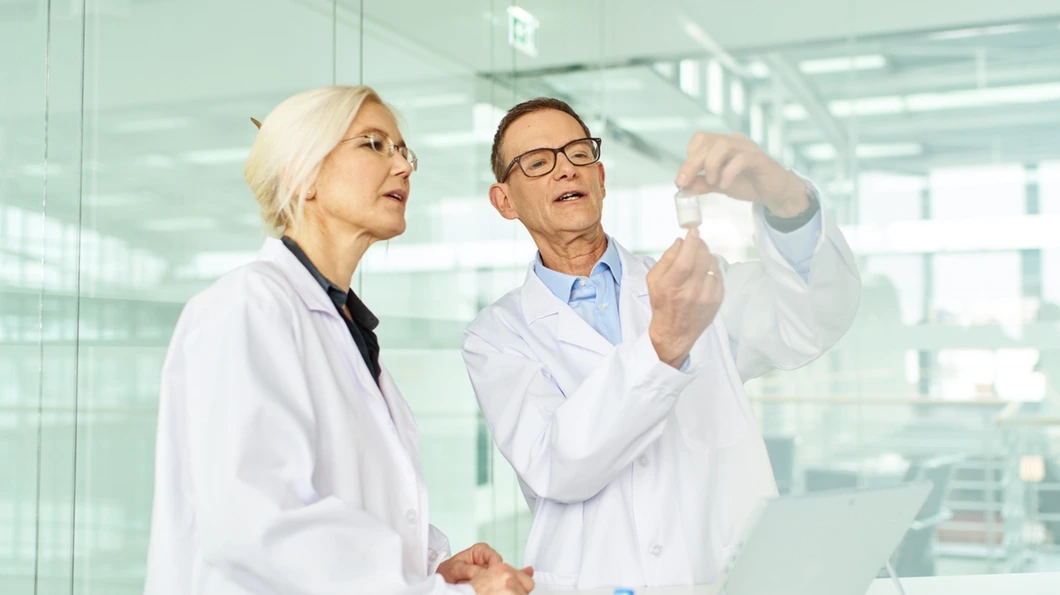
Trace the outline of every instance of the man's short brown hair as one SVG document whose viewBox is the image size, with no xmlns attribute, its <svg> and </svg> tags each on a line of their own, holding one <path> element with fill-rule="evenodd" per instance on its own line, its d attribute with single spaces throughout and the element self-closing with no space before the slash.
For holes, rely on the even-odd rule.
<svg viewBox="0 0 1060 595">
<path fill-rule="evenodd" d="M 520 117 L 543 110 L 556 110 L 568 114 L 576 120 L 585 133 L 586 138 L 592 136 L 587 126 L 578 114 L 565 102 L 559 99 L 544 97 L 539 97 L 521 103 L 510 109 L 501 121 L 495 134 L 491 152 L 491 166 L 496 179 L 499 183 L 508 164 L 502 161 L 501 150 L 502 142 L 509 127 Z"/>
</svg>

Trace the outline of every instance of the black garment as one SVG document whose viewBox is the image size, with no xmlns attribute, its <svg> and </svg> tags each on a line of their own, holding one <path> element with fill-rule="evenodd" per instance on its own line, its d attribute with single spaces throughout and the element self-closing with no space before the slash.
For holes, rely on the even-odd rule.
<svg viewBox="0 0 1060 595">
<path fill-rule="evenodd" d="M 765 218 L 770 227 L 782 233 L 789 233 L 801 228 L 811 221 L 820 209 L 820 202 L 815 190 L 808 188 L 809 207 L 802 212 L 790 218 L 781 217 L 774 214 L 767 208 L 765 210 Z"/>
<path fill-rule="evenodd" d="M 287 236 L 281 238 L 283 243 L 307 269 L 329 296 L 341 317 L 346 323 L 351 335 L 378 386 L 381 371 L 379 361 L 379 345 L 374 330 L 379 325 L 379 320 L 356 295 L 352 290 L 345 291 L 329 280 L 320 272 L 294 240 Z M 343 310 L 345 304 L 353 318 L 348 317 Z"/>
</svg>

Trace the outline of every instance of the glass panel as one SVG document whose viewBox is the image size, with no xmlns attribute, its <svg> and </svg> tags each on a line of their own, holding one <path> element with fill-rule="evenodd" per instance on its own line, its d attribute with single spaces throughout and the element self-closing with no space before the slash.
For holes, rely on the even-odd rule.
<svg viewBox="0 0 1060 595">
<path fill-rule="evenodd" d="M 489 0 L 455 6 L 416 2 L 417 17 L 400 36 L 389 29 L 410 7 L 385 3 L 370 3 L 365 6 L 364 77 L 401 114 L 404 137 L 420 158 L 419 170 L 412 175 L 406 234 L 369 250 L 360 268 L 361 297 L 382 318 L 379 333 L 385 361 L 415 413 L 420 430 L 422 462 L 431 497 L 431 522 L 447 534 L 455 552 L 483 539 L 494 545 L 507 559 L 518 559 L 524 541 L 510 521 L 517 509 L 526 510 L 506 464 L 494 465 L 493 445 L 486 432 L 459 352 L 463 326 L 504 287 L 516 282 L 522 265 L 514 266 L 516 227 L 500 224 L 487 199 L 491 181 L 489 153 L 495 127 L 509 104 L 510 92 L 493 80 L 512 71 L 512 47 L 507 45 L 508 3 Z"/>
<path fill-rule="evenodd" d="M 858 3 L 857 20 L 811 18 L 803 5 L 773 6 L 770 27 L 743 4 L 637 3 L 480 0 L 459 3 L 286 0 L 216 2 L 8 0 L 0 3 L 0 263 L 0 556 L 0 593 L 140 593 L 148 533 L 159 373 L 173 326 L 187 298 L 255 255 L 262 238 L 259 215 L 240 173 L 258 120 L 294 92 L 329 84 L 370 83 L 400 112 L 405 139 L 419 155 L 405 235 L 368 251 L 353 285 L 381 319 L 383 357 L 418 417 L 433 523 L 448 534 L 455 550 L 486 539 L 512 561 L 521 559 L 531 519 L 514 473 L 488 436 L 459 354 L 463 328 L 480 310 L 523 282 L 535 246 L 521 224 L 501 219 L 488 202 L 492 134 L 507 108 L 534 96 L 568 100 L 602 142 L 608 193 L 603 216 L 605 230 L 634 252 L 657 256 L 676 235 L 672 178 L 694 130 L 744 133 L 818 185 L 826 215 L 841 226 L 856 255 L 865 285 L 860 309 L 851 331 L 822 358 L 796 371 L 771 373 L 748 384 L 783 493 L 799 493 L 836 485 L 874 486 L 915 476 L 932 461 L 949 469 L 937 520 L 899 571 L 905 575 L 1034 571 L 1060 568 L 1060 439 L 1060 223 L 1060 181 L 1055 54 L 1060 35 L 1056 15 L 998 3 L 979 3 L 971 29 L 965 11 L 896 11 L 886 3 Z M 732 262 L 755 259 L 749 204 L 715 194 L 705 198 L 703 233 L 714 251 Z"/>
<path fill-rule="evenodd" d="M 855 326 L 828 355 L 800 371 L 771 374 L 750 384 L 770 443 L 791 455 L 783 480 L 796 493 L 844 483 L 863 486 L 901 478 L 935 460 L 944 460 L 952 472 L 935 484 L 944 490 L 929 531 L 907 535 L 894 559 L 901 575 L 1037 571 L 1058 567 L 1052 494 L 1058 485 L 1056 440 L 1058 421 L 1050 407 L 1057 339 L 1057 295 L 1055 222 L 1057 187 L 1054 143 L 1045 136 L 1057 133 L 1053 107 L 1057 70 L 1034 75 L 1047 58 L 1036 52 L 1060 41 L 1055 18 L 972 28 L 933 25 L 934 30 L 886 35 L 857 34 L 835 43 L 794 43 L 780 52 L 737 52 L 755 78 L 748 96 L 766 101 L 766 117 L 780 106 L 782 133 L 797 165 L 826 191 L 825 199 L 857 254 L 865 288 Z M 900 27 L 911 25 L 919 16 L 902 10 L 894 14 Z M 1035 462 L 1024 457 L 1039 457 L 1044 473 L 1034 475 Z"/>
<path fill-rule="evenodd" d="M 76 458 L 78 383 L 77 363 L 79 322 L 81 315 L 79 265 L 82 252 L 77 239 L 82 232 L 82 176 L 94 165 L 83 158 L 84 130 L 83 96 L 84 58 L 84 15 L 77 9 L 67 12 L 44 10 L 48 29 L 46 107 L 46 184 L 43 216 L 26 221 L 24 229 L 40 245 L 42 293 L 43 298 L 39 314 L 41 366 L 41 416 L 38 515 L 39 535 L 34 592 L 51 594 L 69 593 L 74 580 L 75 544 L 75 524 L 79 511 L 76 505 Z"/>
<path fill-rule="evenodd" d="M 5 76 L 4 92 L 0 94 L 0 478 L 0 592 L 21 595 L 34 592 L 39 554 L 46 554 L 46 569 L 55 576 L 57 559 L 69 567 L 69 548 L 62 548 L 54 533 L 64 530 L 69 535 L 69 524 L 57 528 L 54 518 L 56 501 L 70 502 L 68 493 L 62 493 L 62 484 L 69 485 L 69 478 L 41 477 L 40 466 L 43 457 L 50 461 L 70 454 L 56 451 L 58 437 L 68 434 L 70 424 L 58 425 L 55 413 L 43 413 L 41 325 L 43 293 L 42 262 L 45 243 L 39 228 L 45 218 L 45 188 L 46 66 L 48 31 L 45 1 L 24 3 L 18 9 L 0 13 L 0 70 Z M 48 520 L 41 519 L 40 489 L 46 488 Z"/>
<path fill-rule="evenodd" d="M 256 131 L 249 118 L 263 119 L 278 102 L 297 91 L 333 83 L 339 64 L 343 75 L 359 82 L 358 6 L 344 3 L 335 22 L 334 6 L 276 1 L 193 2 L 91 3 L 85 22 L 85 73 L 83 101 L 79 85 L 63 96 L 84 118 L 83 138 L 74 135 L 68 149 L 86 163 L 79 187 L 72 183 L 69 196 L 79 197 L 80 236 L 73 235 L 63 280 L 78 283 L 69 324 L 77 324 L 78 342 L 61 355 L 77 385 L 75 593 L 110 595 L 141 593 L 150 526 L 156 414 L 161 366 L 173 327 L 186 300 L 232 268 L 254 257 L 263 237 L 257 207 L 242 177 L 242 166 Z M 74 391 L 72 384 L 55 388 L 69 408 Z"/>
</svg>

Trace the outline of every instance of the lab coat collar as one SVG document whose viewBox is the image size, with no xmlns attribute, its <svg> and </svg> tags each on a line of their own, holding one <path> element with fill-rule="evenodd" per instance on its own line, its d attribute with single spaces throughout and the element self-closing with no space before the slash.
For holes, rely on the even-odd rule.
<svg viewBox="0 0 1060 595">
<path fill-rule="evenodd" d="M 637 258 L 617 242 L 615 242 L 622 265 L 623 276 L 622 283 L 623 288 L 627 287 L 637 298 L 648 296 L 648 289 L 646 281 L 646 276 L 649 270 L 642 260 Z"/>
<path fill-rule="evenodd" d="M 530 263 L 521 294 L 521 307 L 527 324 L 531 325 L 550 316 L 558 316 L 555 334 L 558 341 L 576 345 L 600 354 L 606 354 L 615 349 L 613 345 L 575 312 L 568 304 L 561 300 L 543 283 L 534 270 L 535 261 Z M 622 263 L 622 278 L 620 282 L 620 291 L 622 296 L 619 307 L 624 312 L 646 308 L 642 302 L 648 294 L 646 281 L 647 267 L 612 238 Z M 626 315 L 623 314 L 623 325 L 625 334 Z"/>
<path fill-rule="evenodd" d="M 259 255 L 259 259 L 276 265 L 288 279 L 295 290 L 309 309 L 313 311 L 323 312 L 335 317 L 339 317 L 336 307 L 326 292 L 312 275 L 290 250 L 279 239 L 270 237 L 265 240 Z"/>
<path fill-rule="evenodd" d="M 343 289 L 325 277 L 297 242 L 285 234 L 280 240 L 308 271 L 325 291 L 337 309 L 347 308 L 353 320 L 361 327 L 373 332 L 379 325 L 379 320 L 368 308 L 360 298 L 350 289 Z"/>
</svg>

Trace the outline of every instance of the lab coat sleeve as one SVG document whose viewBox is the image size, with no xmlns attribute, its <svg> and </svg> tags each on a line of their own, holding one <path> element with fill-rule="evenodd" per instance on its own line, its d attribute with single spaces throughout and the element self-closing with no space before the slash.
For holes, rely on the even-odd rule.
<svg viewBox="0 0 1060 595">
<path fill-rule="evenodd" d="M 429 525 L 428 546 L 429 555 L 428 574 L 434 574 L 440 564 L 452 556 L 450 544 L 448 538 L 443 532 L 433 525 Z"/>
<path fill-rule="evenodd" d="M 854 257 L 841 232 L 825 211 L 821 210 L 821 232 L 805 279 L 780 252 L 765 228 L 764 206 L 758 202 L 754 207 L 755 242 L 761 261 L 731 264 L 722 262 L 726 294 L 719 314 L 729 334 L 730 343 L 741 378 L 746 381 L 774 369 L 791 370 L 808 364 L 837 342 L 852 324 L 860 300 L 861 282 Z"/>
<path fill-rule="evenodd" d="M 763 228 L 778 251 L 804 281 L 808 282 L 810 269 L 822 227 L 821 214 L 819 210 L 811 220 L 801 227 L 788 232 L 781 232 L 767 223 Z"/>
<path fill-rule="evenodd" d="M 355 593 L 416 595 L 471 592 L 469 588 L 446 585 L 440 575 L 408 578 L 403 571 L 401 537 L 378 518 L 339 499 L 318 493 L 314 486 L 315 447 L 315 415 L 298 343 L 298 330 L 287 309 L 258 296 L 253 296 L 197 314 L 194 326 L 175 347 L 176 354 L 163 371 L 163 398 L 184 400 L 190 434 L 189 469 L 196 530 L 206 562 L 240 588 L 240 593 L 299 595 L 348 595 Z"/>
<path fill-rule="evenodd" d="M 524 342 L 499 319 L 485 324 L 473 324 L 464 335 L 463 354 L 477 398 L 499 450 L 514 468 L 521 480 L 538 497 L 569 504 L 591 499 L 661 435 L 666 419 L 680 393 L 699 372 L 695 362 L 686 374 L 660 361 L 646 332 L 635 340 L 621 343 L 603 359 L 572 394 L 563 394 L 542 363 L 529 355 Z"/>
</svg>

